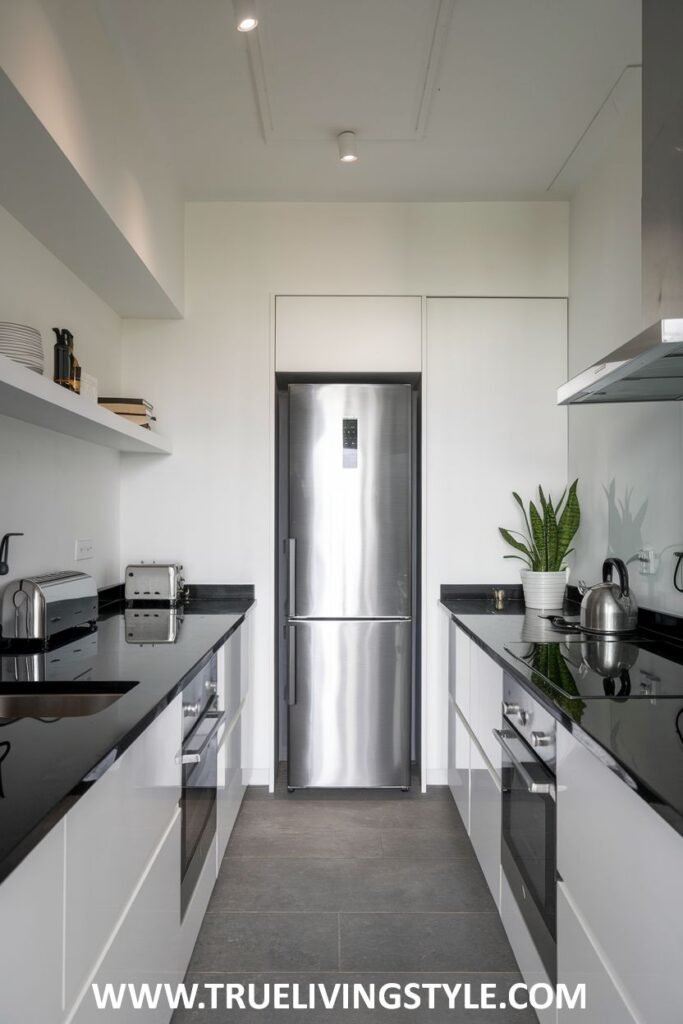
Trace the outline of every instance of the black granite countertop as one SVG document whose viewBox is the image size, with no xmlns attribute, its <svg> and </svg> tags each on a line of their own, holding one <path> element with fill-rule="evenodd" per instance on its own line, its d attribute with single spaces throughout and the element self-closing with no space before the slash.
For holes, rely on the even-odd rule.
<svg viewBox="0 0 683 1024">
<path fill-rule="evenodd" d="M 492 596 L 449 592 L 451 588 L 443 587 L 441 604 L 463 631 L 505 670 L 513 675 L 555 718 L 632 789 L 640 794 L 679 834 L 683 834 L 683 699 L 595 699 L 568 701 L 548 688 L 540 688 L 538 676 L 531 667 L 516 659 L 504 648 L 511 643 L 533 643 L 559 639 L 548 634 L 549 624 L 534 611 L 525 609 L 522 601 L 507 598 L 501 611 L 496 609 Z M 661 638 L 661 653 L 670 650 L 669 640 Z M 564 612 L 577 614 L 577 606 L 569 604 Z M 660 639 L 652 633 L 652 646 L 656 649 Z M 683 663 L 680 668 L 683 691 Z"/>
<path fill-rule="evenodd" d="M 179 610 L 180 623 L 175 643 L 133 644 L 126 636 L 123 604 L 115 601 L 102 606 L 97 630 L 76 641 L 42 654 L 22 655 L 18 657 L 45 659 L 41 675 L 58 688 L 57 682 L 82 679 L 85 690 L 95 689 L 98 682 L 128 682 L 137 684 L 107 708 L 89 716 L 53 719 L 0 718 L 0 882 L 6 877 L 66 813 L 95 780 L 98 767 L 114 762 L 167 706 L 240 625 L 254 601 L 252 588 L 236 588 L 232 597 L 228 587 L 194 594 Z M 16 655 L 1 651 L 0 672 L 3 693 L 15 687 L 7 685 L 17 675 Z"/>
</svg>

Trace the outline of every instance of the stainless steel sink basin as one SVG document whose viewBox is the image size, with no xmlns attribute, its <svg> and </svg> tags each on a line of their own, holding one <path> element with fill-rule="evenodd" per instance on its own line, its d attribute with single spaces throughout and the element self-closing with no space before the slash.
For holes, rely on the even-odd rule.
<svg viewBox="0 0 683 1024">
<path fill-rule="evenodd" d="M 23 689 L 13 689 L 10 693 L 6 687 L 0 688 L 0 718 L 46 718 L 79 717 L 93 715 L 110 706 L 135 687 L 138 682 L 125 682 L 117 681 L 94 684 L 89 682 L 79 688 L 78 684 L 54 683 L 42 683 L 37 687 L 29 684 Z"/>
</svg>

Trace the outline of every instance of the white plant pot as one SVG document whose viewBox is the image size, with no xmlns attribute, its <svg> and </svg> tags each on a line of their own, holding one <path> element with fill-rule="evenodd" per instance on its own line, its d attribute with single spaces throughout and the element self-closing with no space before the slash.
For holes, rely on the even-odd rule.
<svg viewBox="0 0 683 1024">
<path fill-rule="evenodd" d="M 536 572 L 529 570 L 521 570 L 521 576 L 526 608 L 548 610 L 560 610 L 563 605 L 568 576 L 568 568 L 557 572 Z"/>
</svg>

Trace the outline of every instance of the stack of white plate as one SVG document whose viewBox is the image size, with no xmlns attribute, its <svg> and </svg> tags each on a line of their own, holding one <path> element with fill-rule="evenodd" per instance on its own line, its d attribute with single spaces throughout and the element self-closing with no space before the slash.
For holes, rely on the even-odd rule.
<svg viewBox="0 0 683 1024">
<path fill-rule="evenodd" d="M 44 355 L 40 332 L 33 327 L 11 323 L 0 322 L 0 354 L 4 355 L 38 373 L 42 375 L 44 368 Z"/>
</svg>

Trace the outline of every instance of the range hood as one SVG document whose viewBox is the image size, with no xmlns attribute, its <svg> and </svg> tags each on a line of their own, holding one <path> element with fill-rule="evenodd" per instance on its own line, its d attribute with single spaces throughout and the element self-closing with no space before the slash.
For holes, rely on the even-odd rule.
<svg viewBox="0 0 683 1024">
<path fill-rule="evenodd" d="M 683 400 L 683 319 L 663 319 L 558 388 L 557 396 L 559 405 Z"/>
<path fill-rule="evenodd" d="M 679 0 L 643 0 L 643 40 L 642 83 L 643 87 L 642 148 L 643 153 L 641 221 L 642 257 L 642 323 L 652 325 L 559 387 L 556 399 L 560 405 L 683 400 L 683 62 L 680 55 L 680 42 L 683 37 L 683 3 Z"/>
</svg>

